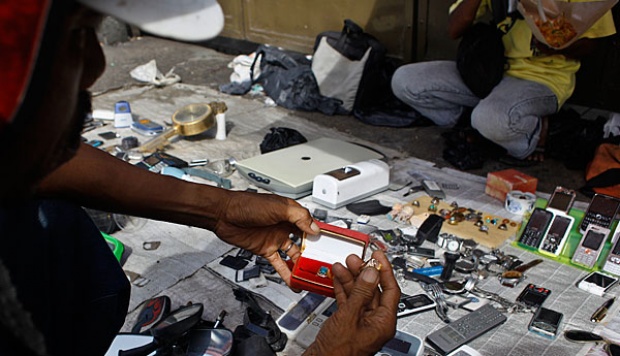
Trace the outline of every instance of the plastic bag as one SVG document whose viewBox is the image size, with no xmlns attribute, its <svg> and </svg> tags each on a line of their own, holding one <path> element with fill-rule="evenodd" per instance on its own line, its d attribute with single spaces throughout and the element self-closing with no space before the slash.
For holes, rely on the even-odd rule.
<svg viewBox="0 0 620 356">
<path fill-rule="evenodd" d="M 537 40 L 555 49 L 562 49 L 569 46 L 580 38 L 597 21 L 619 1 L 617 0 L 605 0 L 585 2 L 569 2 L 554 0 L 520 0 L 518 4 L 518 10 L 523 16 Z M 543 30 L 538 25 L 546 24 L 549 31 Z M 552 34 L 558 34 L 563 38 L 558 38 Z M 557 25 L 552 30 L 551 25 Z M 543 33 L 547 33 L 547 38 Z"/>
</svg>

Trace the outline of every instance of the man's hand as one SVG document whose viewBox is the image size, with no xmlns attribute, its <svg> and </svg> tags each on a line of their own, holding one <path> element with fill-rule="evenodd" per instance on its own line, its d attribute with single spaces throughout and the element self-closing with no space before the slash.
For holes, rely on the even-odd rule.
<svg viewBox="0 0 620 356">
<path fill-rule="evenodd" d="M 231 192 L 228 200 L 220 207 L 214 230 L 218 237 L 227 242 L 250 251 L 267 259 L 287 284 L 290 285 L 291 270 L 279 255 L 278 250 L 285 251 L 294 263 L 300 256 L 299 247 L 292 242 L 288 235 L 294 234 L 299 236 L 303 233 L 318 234 L 320 230 L 313 221 L 309 212 L 295 201 L 273 194 L 261 194 L 242 192 Z"/>
<path fill-rule="evenodd" d="M 314 343 L 306 350 L 305 355 L 373 355 L 388 341 L 395 336 L 397 308 L 401 293 L 397 282 L 393 274 L 390 262 L 382 252 L 377 251 L 371 256 L 381 263 L 382 267 L 380 271 L 372 267 L 363 267 L 363 261 L 355 255 L 350 255 L 346 261 L 348 269 L 338 263 L 333 265 L 334 285 L 338 307 L 337 311 L 324 323 Z"/>
</svg>

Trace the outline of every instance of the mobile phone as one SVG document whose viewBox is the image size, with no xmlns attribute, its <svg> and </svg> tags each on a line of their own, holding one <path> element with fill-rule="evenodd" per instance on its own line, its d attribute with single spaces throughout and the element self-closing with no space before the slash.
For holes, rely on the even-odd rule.
<svg viewBox="0 0 620 356">
<path fill-rule="evenodd" d="M 164 128 L 163 126 L 154 122 L 149 119 L 142 118 L 132 122 L 131 127 L 132 130 L 143 135 L 150 136 L 156 135 L 163 132 Z"/>
<path fill-rule="evenodd" d="M 563 318 L 563 314 L 559 312 L 549 309 L 543 307 L 539 307 L 535 313 L 530 321 L 528 329 L 543 336 L 550 338 L 555 338 L 559 330 L 560 325 Z"/>
<path fill-rule="evenodd" d="M 219 262 L 220 264 L 236 270 L 240 270 L 244 268 L 249 263 L 247 260 L 237 257 L 229 255 L 227 255 Z"/>
<path fill-rule="evenodd" d="M 401 296 L 398 306 L 397 317 L 400 317 L 421 312 L 424 311 L 435 308 L 436 304 L 429 296 L 423 293 L 412 295 L 413 296 L 405 295 Z"/>
<path fill-rule="evenodd" d="M 532 213 L 518 241 L 520 243 L 527 246 L 538 248 L 552 220 L 554 215 L 552 212 L 539 208 L 535 208 Z"/>
<path fill-rule="evenodd" d="M 108 132 L 99 133 L 98 135 L 103 138 L 107 140 L 118 138 L 121 136 L 117 133 L 112 131 L 106 131 Z"/>
<path fill-rule="evenodd" d="M 599 272 L 596 271 L 589 274 L 577 283 L 578 288 L 599 296 L 602 296 L 618 283 L 618 278 L 613 276 L 612 276 Z"/>
<path fill-rule="evenodd" d="M 530 283 L 525 287 L 516 299 L 517 302 L 524 304 L 529 307 L 533 308 L 537 308 L 541 306 L 550 294 L 551 292 L 549 289 L 543 288 Z"/>
<path fill-rule="evenodd" d="M 277 325 L 280 327 L 281 331 L 285 333 L 290 340 L 295 340 L 297 336 L 315 317 L 323 312 L 335 299 L 310 292 L 306 292 L 303 297 L 276 320 Z"/>
<path fill-rule="evenodd" d="M 558 185 L 555 189 L 548 202 L 546 209 L 554 212 L 558 212 L 563 214 L 567 214 L 572 206 L 576 197 L 576 191 L 569 189 L 559 186 Z"/>
<path fill-rule="evenodd" d="M 549 255 L 556 256 L 560 255 L 570 232 L 574 224 L 574 218 L 570 216 L 556 214 L 553 219 L 539 247 L 539 252 Z"/>
<path fill-rule="evenodd" d="M 594 267 L 600 254 L 610 230 L 600 226 L 590 224 L 586 230 L 578 246 L 573 255 L 571 262 L 580 265 L 590 268 Z"/>
<path fill-rule="evenodd" d="M 258 278 L 260 275 L 260 266 L 256 265 L 247 268 L 241 269 L 236 271 L 236 275 L 235 280 L 236 282 L 240 282 L 247 281 L 254 278 Z"/>
<path fill-rule="evenodd" d="M 424 343 L 419 337 L 397 330 L 394 338 L 388 341 L 377 354 L 378 355 L 409 356 L 422 356 L 424 348 Z"/>
<path fill-rule="evenodd" d="M 318 315 L 303 329 L 300 332 L 295 339 L 296 343 L 305 348 L 309 347 L 315 340 L 317 335 L 321 328 L 323 324 L 337 309 L 337 304 L 334 300 L 328 307 Z"/>
<path fill-rule="evenodd" d="M 602 269 L 604 271 L 615 275 L 620 276 L 620 222 L 616 227 L 615 231 L 611 240 L 613 244 L 613 246 L 606 258 L 606 261 Z"/>
<path fill-rule="evenodd" d="M 611 228 L 611 225 L 617 214 L 620 208 L 620 199 L 602 194 L 595 194 L 589 204 L 580 226 L 580 230 L 583 234 L 590 224 L 591 224 L 607 228 Z"/>
</svg>

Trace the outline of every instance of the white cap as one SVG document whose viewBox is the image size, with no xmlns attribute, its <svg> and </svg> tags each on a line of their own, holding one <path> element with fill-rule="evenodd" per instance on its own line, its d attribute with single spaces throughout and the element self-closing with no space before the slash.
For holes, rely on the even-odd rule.
<svg viewBox="0 0 620 356">
<path fill-rule="evenodd" d="M 224 25 L 224 16 L 221 8 L 216 0 L 77 0 L 81 3 L 99 12 L 116 18 L 150 33 L 161 36 L 184 41 L 201 41 L 211 39 L 220 33 Z"/>
</svg>

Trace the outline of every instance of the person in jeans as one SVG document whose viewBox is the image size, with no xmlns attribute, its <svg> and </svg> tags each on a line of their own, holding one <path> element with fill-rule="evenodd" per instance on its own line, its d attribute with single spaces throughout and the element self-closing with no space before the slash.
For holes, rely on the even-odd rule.
<svg viewBox="0 0 620 356">
<path fill-rule="evenodd" d="M 575 42 L 565 49 L 555 50 L 536 40 L 524 19 L 517 19 L 503 39 L 508 66 L 500 83 L 484 99 L 475 96 L 464 83 L 457 69 L 455 60 L 430 61 L 408 64 L 398 68 L 392 79 L 392 89 L 396 96 L 439 126 L 453 127 L 471 107 L 471 126 L 487 139 L 504 148 L 507 153 L 507 161 L 518 165 L 527 160 L 540 161 L 544 159 L 544 146 L 548 123 L 546 117 L 557 112 L 571 95 L 575 87 L 575 74 L 580 66 L 579 58 L 591 52 L 597 44 L 597 39 L 615 34 L 615 28 L 611 12 L 609 11 Z M 458 0 L 449 7 L 448 35 L 453 39 L 458 39 L 475 22 L 491 12 L 491 0 Z"/>
</svg>

